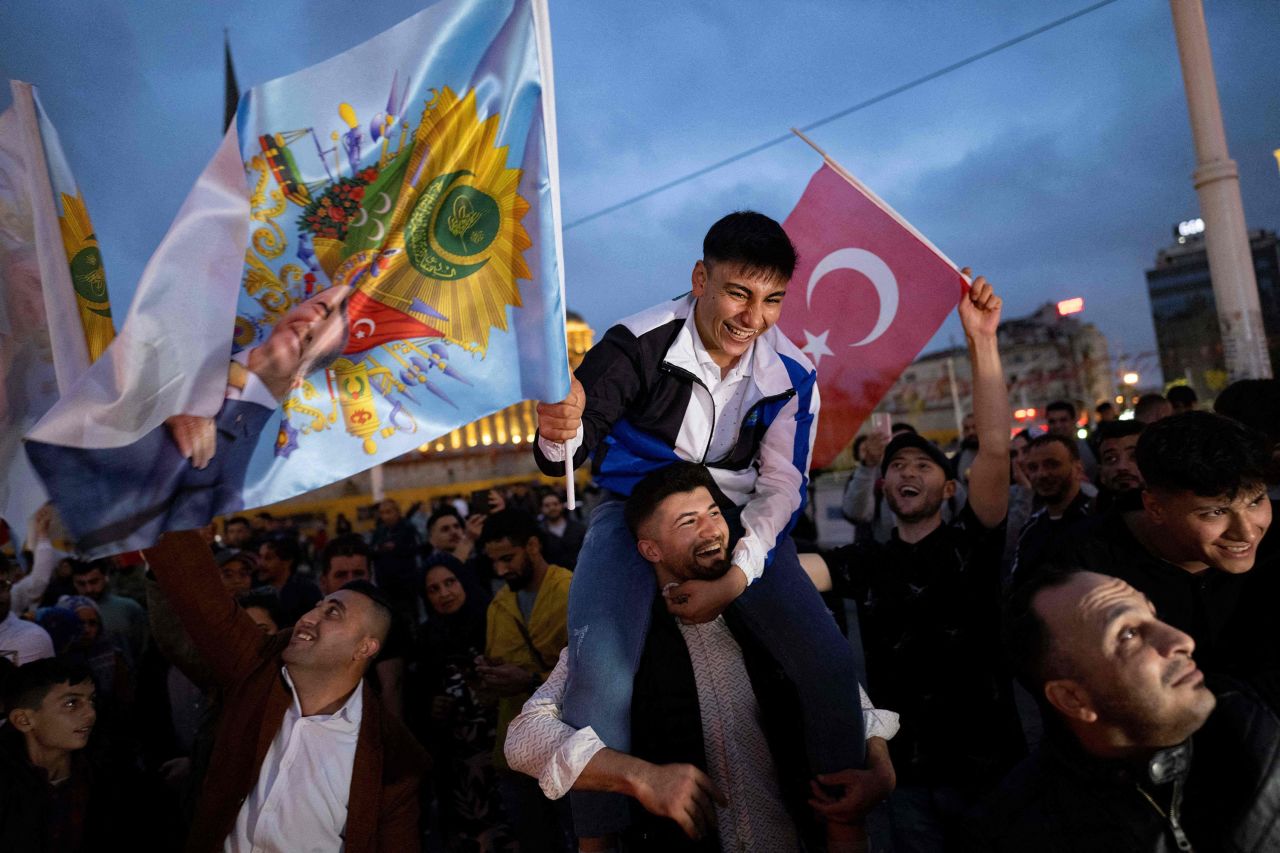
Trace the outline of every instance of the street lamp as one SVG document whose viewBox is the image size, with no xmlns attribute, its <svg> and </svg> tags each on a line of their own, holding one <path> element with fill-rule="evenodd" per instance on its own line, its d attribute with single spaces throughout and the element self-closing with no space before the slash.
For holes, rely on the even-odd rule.
<svg viewBox="0 0 1280 853">
<path fill-rule="evenodd" d="M 1136 386 L 1140 380 L 1139 374 L 1130 370 L 1129 372 L 1123 373 L 1122 380 L 1125 385 Z"/>
</svg>

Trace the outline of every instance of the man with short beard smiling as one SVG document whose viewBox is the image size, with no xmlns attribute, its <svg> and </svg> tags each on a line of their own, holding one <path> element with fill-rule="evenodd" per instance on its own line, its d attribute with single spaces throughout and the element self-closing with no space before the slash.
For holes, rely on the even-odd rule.
<svg viewBox="0 0 1280 853">
<path fill-rule="evenodd" d="M 1193 638 L 1162 620 L 1148 598 L 1120 579 L 1093 572 L 1050 570 L 1030 579 L 1013 594 L 1005 615 L 1006 647 L 1019 678 L 1039 701 L 1046 718 L 1046 738 L 1032 755 L 1010 774 L 975 823 L 972 849 L 992 853 L 1104 851 L 1280 850 L 1280 722 L 1248 691 L 1227 682 L 1210 689 L 1193 656 L 1198 650 Z"/>
<path fill-rule="evenodd" d="M 783 853 L 798 850 L 802 836 L 822 847 L 821 828 L 813 820 L 815 811 L 836 826 L 827 849 L 836 851 L 851 829 L 894 785 L 885 741 L 897 731 L 896 714 L 875 710 L 854 681 L 839 687 L 860 693 L 867 726 L 869 769 L 817 777 L 821 783 L 844 786 L 839 799 L 810 784 L 802 746 L 796 690 L 733 607 L 714 621 L 696 625 L 673 615 L 681 584 L 694 579 L 713 581 L 731 569 L 729 525 L 712 495 L 714 481 L 703 465 L 680 462 L 648 475 L 635 486 L 626 504 L 627 523 L 655 577 L 644 649 L 634 681 L 630 749 L 608 748 L 591 728 L 578 729 L 562 721 L 562 703 L 569 670 L 565 655 L 510 728 L 506 751 L 512 766 L 538 779 L 547 796 L 561 797 L 568 791 L 622 791 L 633 799 L 631 826 L 620 840 L 633 851 L 756 850 Z"/>
<path fill-rule="evenodd" d="M 897 523 L 889 543 L 860 542 L 833 552 L 827 559 L 838 591 L 857 602 L 866 657 L 868 689 L 876 702 L 901 714 L 902 730 L 889 747 L 900 785 L 888 801 L 896 849 L 940 850 L 961 809 L 998 780 L 1025 750 L 1008 680 L 1000 664 L 999 625 L 1001 569 L 1009 491 L 1009 407 L 996 337 L 1001 302 L 984 281 L 961 299 L 958 312 L 968 341 L 974 388 L 974 412 L 980 445 L 970 468 L 967 503 L 950 523 L 943 522 L 942 507 L 958 486 L 951 462 L 936 445 L 916 433 L 901 434 L 888 443 L 881 465 L 885 497 Z"/>
</svg>

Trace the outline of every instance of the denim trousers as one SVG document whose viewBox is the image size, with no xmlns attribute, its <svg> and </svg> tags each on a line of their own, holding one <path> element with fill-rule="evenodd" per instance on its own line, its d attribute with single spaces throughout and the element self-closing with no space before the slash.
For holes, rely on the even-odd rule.
<svg viewBox="0 0 1280 853">
<path fill-rule="evenodd" d="M 656 583 L 653 567 L 641 557 L 625 521 L 622 500 L 607 500 L 595 508 L 580 554 L 569 594 L 569 674 L 563 704 L 563 720 L 578 730 L 590 725 L 606 746 L 625 753 L 630 750 L 630 721 L 633 681 L 646 640 Z M 810 769 L 813 774 L 863 767 L 866 758 L 854 652 L 799 562 L 794 543 L 787 536 L 775 549 L 772 562 L 761 576 L 731 605 L 757 640 L 768 650 L 798 689 Z M 629 825 L 629 801 L 619 793 L 571 792 L 574 822 L 578 837 L 592 837 L 619 832 Z M 742 532 L 736 512 L 726 513 L 735 542 Z"/>
</svg>

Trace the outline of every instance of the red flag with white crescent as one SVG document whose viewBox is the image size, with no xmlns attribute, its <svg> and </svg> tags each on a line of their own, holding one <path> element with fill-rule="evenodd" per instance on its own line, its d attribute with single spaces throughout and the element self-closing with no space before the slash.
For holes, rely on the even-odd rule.
<svg viewBox="0 0 1280 853">
<path fill-rule="evenodd" d="M 799 259 L 778 327 L 807 354 L 816 367 L 821 400 L 819 427 L 813 454 L 813 469 L 825 468 L 854 436 L 868 415 L 956 306 L 964 283 L 955 266 L 925 238 L 871 192 L 824 163 L 783 225 L 798 251 Z"/>
</svg>

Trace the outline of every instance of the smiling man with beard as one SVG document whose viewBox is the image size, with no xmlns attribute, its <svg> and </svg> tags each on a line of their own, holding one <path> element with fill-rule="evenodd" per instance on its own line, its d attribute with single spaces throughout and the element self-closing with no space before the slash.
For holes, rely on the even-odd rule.
<svg viewBox="0 0 1280 853">
<path fill-rule="evenodd" d="M 678 463 L 643 477 L 626 502 L 626 520 L 639 553 L 650 566 L 656 581 L 642 655 L 635 675 L 629 749 L 607 745 L 592 728 L 577 728 L 561 720 L 568 669 L 567 655 L 511 725 L 506 752 L 514 767 L 536 778 L 547 795 L 561 798 L 568 790 L 622 792 L 633 800 L 631 825 L 620 839 L 596 839 L 582 850 L 601 850 L 621 841 L 625 850 L 676 853 L 683 851 L 799 851 L 802 837 L 823 844 L 813 811 L 829 821 L 827 850 L 837 850 L 869 809 L 894 786 L 885 740 L 897 729 L 895 714 L 876 711 L 854 681 L 836 687 L 860 694 L 867 725 L 869 768 L 818 777 L 818 782 L 842 786 L 839 799 L 810 781 L 805 763 L 797 690 L 733 607 L 714 620 L 699 624 L 675 617 L 681 585 L 693 580 L 715 581 L 731 569 L 729 524 L 712 494 L 715 484 L 706 468 L 695 463 Z"/>
<path fill-rule="evenodd" d="M 900 713 L 903 728 L 889 747 L 900 785 L 888 801 L 895 850 L 908 851 L 942 850 L 962 811 L 1012 766 L 1025 750 L 1011 695 L 1011 685 L 1002 668 L 999 640 L 1000 579 L 1009 491 L 1009 408 L 996 337 L 1001 302 L 986 281 L 978 279 L 957 310 L 966 333 L 974 385 L 974 412 L 980 445 L 969 470 L 968 500 L 953 521 L 943 522 L 942 507 L 958 486 L 951 462 L 936 445 L 918 434 L 901 433 L 888 444 L 881 465 L 885 498 L 898 523 L 888 543 L 860 542 L 833 552 L 827 559 L 838 591 L 857 601 L 867 664 L 868 690 L 876 703 Z"/>
</svg>

